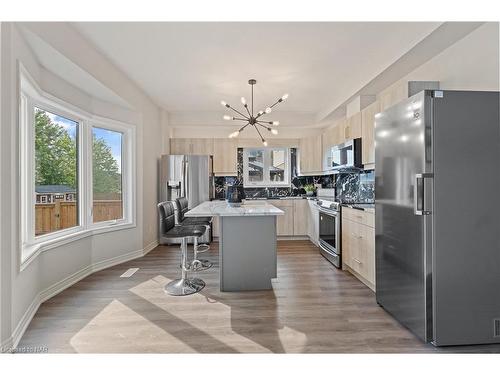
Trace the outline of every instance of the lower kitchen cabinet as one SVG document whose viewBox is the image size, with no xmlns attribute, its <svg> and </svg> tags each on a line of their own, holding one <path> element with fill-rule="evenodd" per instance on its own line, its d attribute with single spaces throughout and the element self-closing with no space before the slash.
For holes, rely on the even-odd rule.
<svg viewBox="0 0 500 375">
<path fill-rule="evenodd" d="M 284 215 L 277 216 L 277 236 L 294 236 L 294 200 L 288 200 L 284 199 L 282 200 L 272 200 L 270 203 L 276 207 L 284 211 Z"/>
<path fill-rule="evenodd" d="M 308 223 L 309 219 L 308 214 L 309 209 L 308 204 L 308 200 L 304 199 L 297 200 L 293 200 L 294 205 L 293 218 L 293 236 L 308 236 Z"/>
<path fill-rule="evenodd" d="M 310 241 L 314 243 L 317 247 L 319 244 L 319 211 L 315 200 L 307 200 L 308 206 L 308 224 L 307 228 L 308 234 Z"/>
<path fill-rule="evenodd" d="M 375 290 L 375 244 L 374 213 L 342 207 L 342 250 L 343 268 L 349 271 L 357 277 L 365 284 L 373 290 Z"/>
</svg>

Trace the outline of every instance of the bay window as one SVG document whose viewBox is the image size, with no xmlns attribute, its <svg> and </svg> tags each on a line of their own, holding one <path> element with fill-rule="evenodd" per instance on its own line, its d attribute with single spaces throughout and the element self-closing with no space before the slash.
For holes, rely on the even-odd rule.
<svg viewBox="0 0 500 375">
<path fill-rule="evenodd" d="M 20 102 L 19 123 L 21 176 L 20 180 L 21 190 L 20 204 L 22 233 L 21 261 L 25 261 L 41 248 L 50 247 L 63 240 L 67 241 L 101 231 L 107 231 L 135 225 L 133 179 L 135 160 L 135 131 L 134 126 L 94 116 L 43 92 L 26 72 L 20 75 Z"/>
</svg>

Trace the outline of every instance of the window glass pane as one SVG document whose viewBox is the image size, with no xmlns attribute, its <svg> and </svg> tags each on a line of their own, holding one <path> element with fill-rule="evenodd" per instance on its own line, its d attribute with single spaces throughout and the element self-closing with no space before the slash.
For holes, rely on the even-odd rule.
<svg viewBox="0 0 500 375">
<path fill-rule="evenodd" d="M 122 186 L 122 149 L 123 133 L 100 128 L 93 127 L 92 131 L 93 139 L 93 222 L 97 222 L 120 219 L 123 217 Z"/>
<path fill-rule="evenodd" d="M 263 150 L 249 150 L 248 155 L 248 174 L 250 182 L 259 182 L 263 181 L 263 175 L 264 177 L 263 170 L 264 166 L 263 155 Z"/>
<path fill-rule="evenodd" d="M 38 108 L 34 109 L 35 141 L 35 236 L 42 235 L 78 225 L 78 164 L 77 160 L 78 150 L 78 123 L 62 116 Z"/>
<path fill-rule="evenodd" d="M 285 182 L 285 166 L 286 154 L 284 149 L 280 150 L 271 150 L 270 154 L 271 158 L 271 164 L 269 169 L 270 181 L 273 182 Z"/>
</svg>

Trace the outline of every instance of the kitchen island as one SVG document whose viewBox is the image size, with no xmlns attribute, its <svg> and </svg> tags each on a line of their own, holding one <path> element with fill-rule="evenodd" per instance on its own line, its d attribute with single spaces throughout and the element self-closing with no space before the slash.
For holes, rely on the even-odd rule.
<svg viewBox="0 0 500 375">
<path fill-rule="evenodd" d="M 276 226 L 276 216 L 284 215 L 284 211 L 266 202 L 260 201 L 246 202 L 239 207 L 231 207 L 224 201 L 207 201 L 186 212 L 185 217 L 211 217 L 218 216 L 220 225 L 219 246 L 220 291 L 239 291 L 272 289 L 271 280 L 277 277 L 277 262 L 276 243 L 277 239 Z"/>
</svg>

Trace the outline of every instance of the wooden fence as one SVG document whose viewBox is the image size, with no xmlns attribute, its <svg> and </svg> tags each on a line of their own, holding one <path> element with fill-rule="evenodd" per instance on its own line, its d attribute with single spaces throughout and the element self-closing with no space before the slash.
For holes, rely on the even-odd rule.
<svg viewBox="0 0 500 375">
<path fill-rule="evenodd" d="M 76 202 L 58 202 L 46 204 L 35 204 L 35 235 L 40 235 L 71 227 L 76 226 L 78 213 Z M 118 219 L 122 218 L 122 200 L 101 200 L 93 202 L 93 214 L 94 222 L 104 221 Z"/>
</svg>

